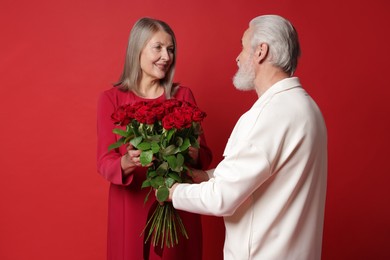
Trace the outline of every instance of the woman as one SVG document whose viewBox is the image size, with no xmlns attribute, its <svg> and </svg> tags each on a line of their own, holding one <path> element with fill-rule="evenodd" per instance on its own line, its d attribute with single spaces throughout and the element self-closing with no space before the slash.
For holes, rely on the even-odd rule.
<svg viewBox="0 0 390 260">
<path fill-rule="evenodd" d="M 107 256 L 109 260 L 126 259 L 192 259 L 197 260 L 202 258 L 202 240 L 200 216 L 193 213 L 179 212 L 188 233 L 189 239 L 181 237 L 178 245 L 161 250 L 159 246 L 155 248 L 151 246 L 149 240 L 146 244 L 141 234 L 148 217 L 157 204 L 152 195 L 145 205 L 144 200 L 149 189 L 141 189 L 141 184 L 145 178 L 146 168 L 141 166 L 139 156 L 141 152 L 130 146 L 108 151 L 108 146 L 117 141 L 119 137 L 112 133 L 114 126 L 111 115 L 119 105 L 129 104 L 140 101 L 163 100 L 173 98 L 190 102 L 195 104 L 195 99 L 190 89 L 172 83 L 175 69 L 176 51 L 176 41 L 173 31 L 165 22 L 148 18 L 140 18 L 131 30 L 122 77 L 112 88 L 103 92 L 99 99 L 98 106 L 97 128 L 98 132 L 98 148 L 97 165 L 99 173 L 110 182 L 109 200 L 108 235 L 108 251 Z M 211 161 L 211 153 L 202 134 L 200 141 L 200 149 L 190 148 L 190 154 L 197 162 L 196 168 L 206 169 Z"/>
</svg>

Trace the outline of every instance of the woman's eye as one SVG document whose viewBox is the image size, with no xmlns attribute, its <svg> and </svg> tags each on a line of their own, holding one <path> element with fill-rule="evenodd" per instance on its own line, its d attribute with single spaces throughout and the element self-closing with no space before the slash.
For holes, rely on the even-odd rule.
<svg viewBox="0 0 390 260">
<path fill-rule="evenodd" d="M 168 52 L 170 53 L 174 53 L 174 49 L 172 48 L 168 48 Z"/>
</svg>

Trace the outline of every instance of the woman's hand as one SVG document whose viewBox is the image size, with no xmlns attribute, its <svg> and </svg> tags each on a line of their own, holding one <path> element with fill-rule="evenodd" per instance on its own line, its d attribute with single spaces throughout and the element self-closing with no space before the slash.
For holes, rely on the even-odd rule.
<svg viewBox="0 0 390 260">
<path fill-rule="evenodd" d="M 123 172 L 123 173 L 125 176 L 129 174 L 137 167 L 143 166 L 142 165 L 140 161 L 140 155 L 142 151 L 134 149 L 133 145 L 129 143 L 127 147 L 127 153 L 122 156 L 121 161 L 121 165 Z M 149 164 L 144 166 L 144 167 L 148 167 L 152 165 L 152 163 Z"/>
<path fill-rule="evenodd" d="M 189 149 L 188 151 L 188 155 L 193 159 L 194 163 L 194 165 L 197 165 L 198 164 L 199 154 L 199 149 L 195 148 L 191 146 L 187 149 Z"/>
<path fill-rule="evenodd" d="M 192 179 L 194 183 L 199 183 L 210 180 L 208 175 L 207 172 L 198 169 L 190 168 L 188 172 L 187 173 L 188 176 Z"/>
<path fill-rule="evenodd" d="M 192 159 L 191 165 L 194 166 L 198 165 L 199 159 L 199 149 L 191 146 L 188 149 L 188 154 Z"/>
</svg>

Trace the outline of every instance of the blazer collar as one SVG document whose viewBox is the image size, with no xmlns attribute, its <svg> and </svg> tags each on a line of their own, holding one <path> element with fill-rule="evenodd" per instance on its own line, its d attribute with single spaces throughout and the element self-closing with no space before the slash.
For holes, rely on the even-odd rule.
<svg viewBox="0 0 390 260">
<path fill-rule="evenodd" d="M 254 104 L 253 107 L 255 107 L 262 104 L 265 100 L 267 100 L 277 93 L 285 91 L 290 89 L 299 87 L 300 88 L 302 87 L 298 77 L 291 77 L 279 81 L 272 86 L 262 94 Z"/>
</svg>

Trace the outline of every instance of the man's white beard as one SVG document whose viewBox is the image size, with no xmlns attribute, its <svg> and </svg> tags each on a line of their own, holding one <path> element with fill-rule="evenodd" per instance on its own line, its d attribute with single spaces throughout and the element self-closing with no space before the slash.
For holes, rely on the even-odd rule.
<svg viewBox="0 0 390 260">
<path fill-rule="evenodd" d="M 254 88 L 255 73 L 254 68 L 250 62 L 252 61 L 249 58 L 247 63 L 240 66 L 233 79 L 233 83 L 236 88 L 236 89 L 244 91 L 251 90 L 255 89 Z"/>
</svg>

